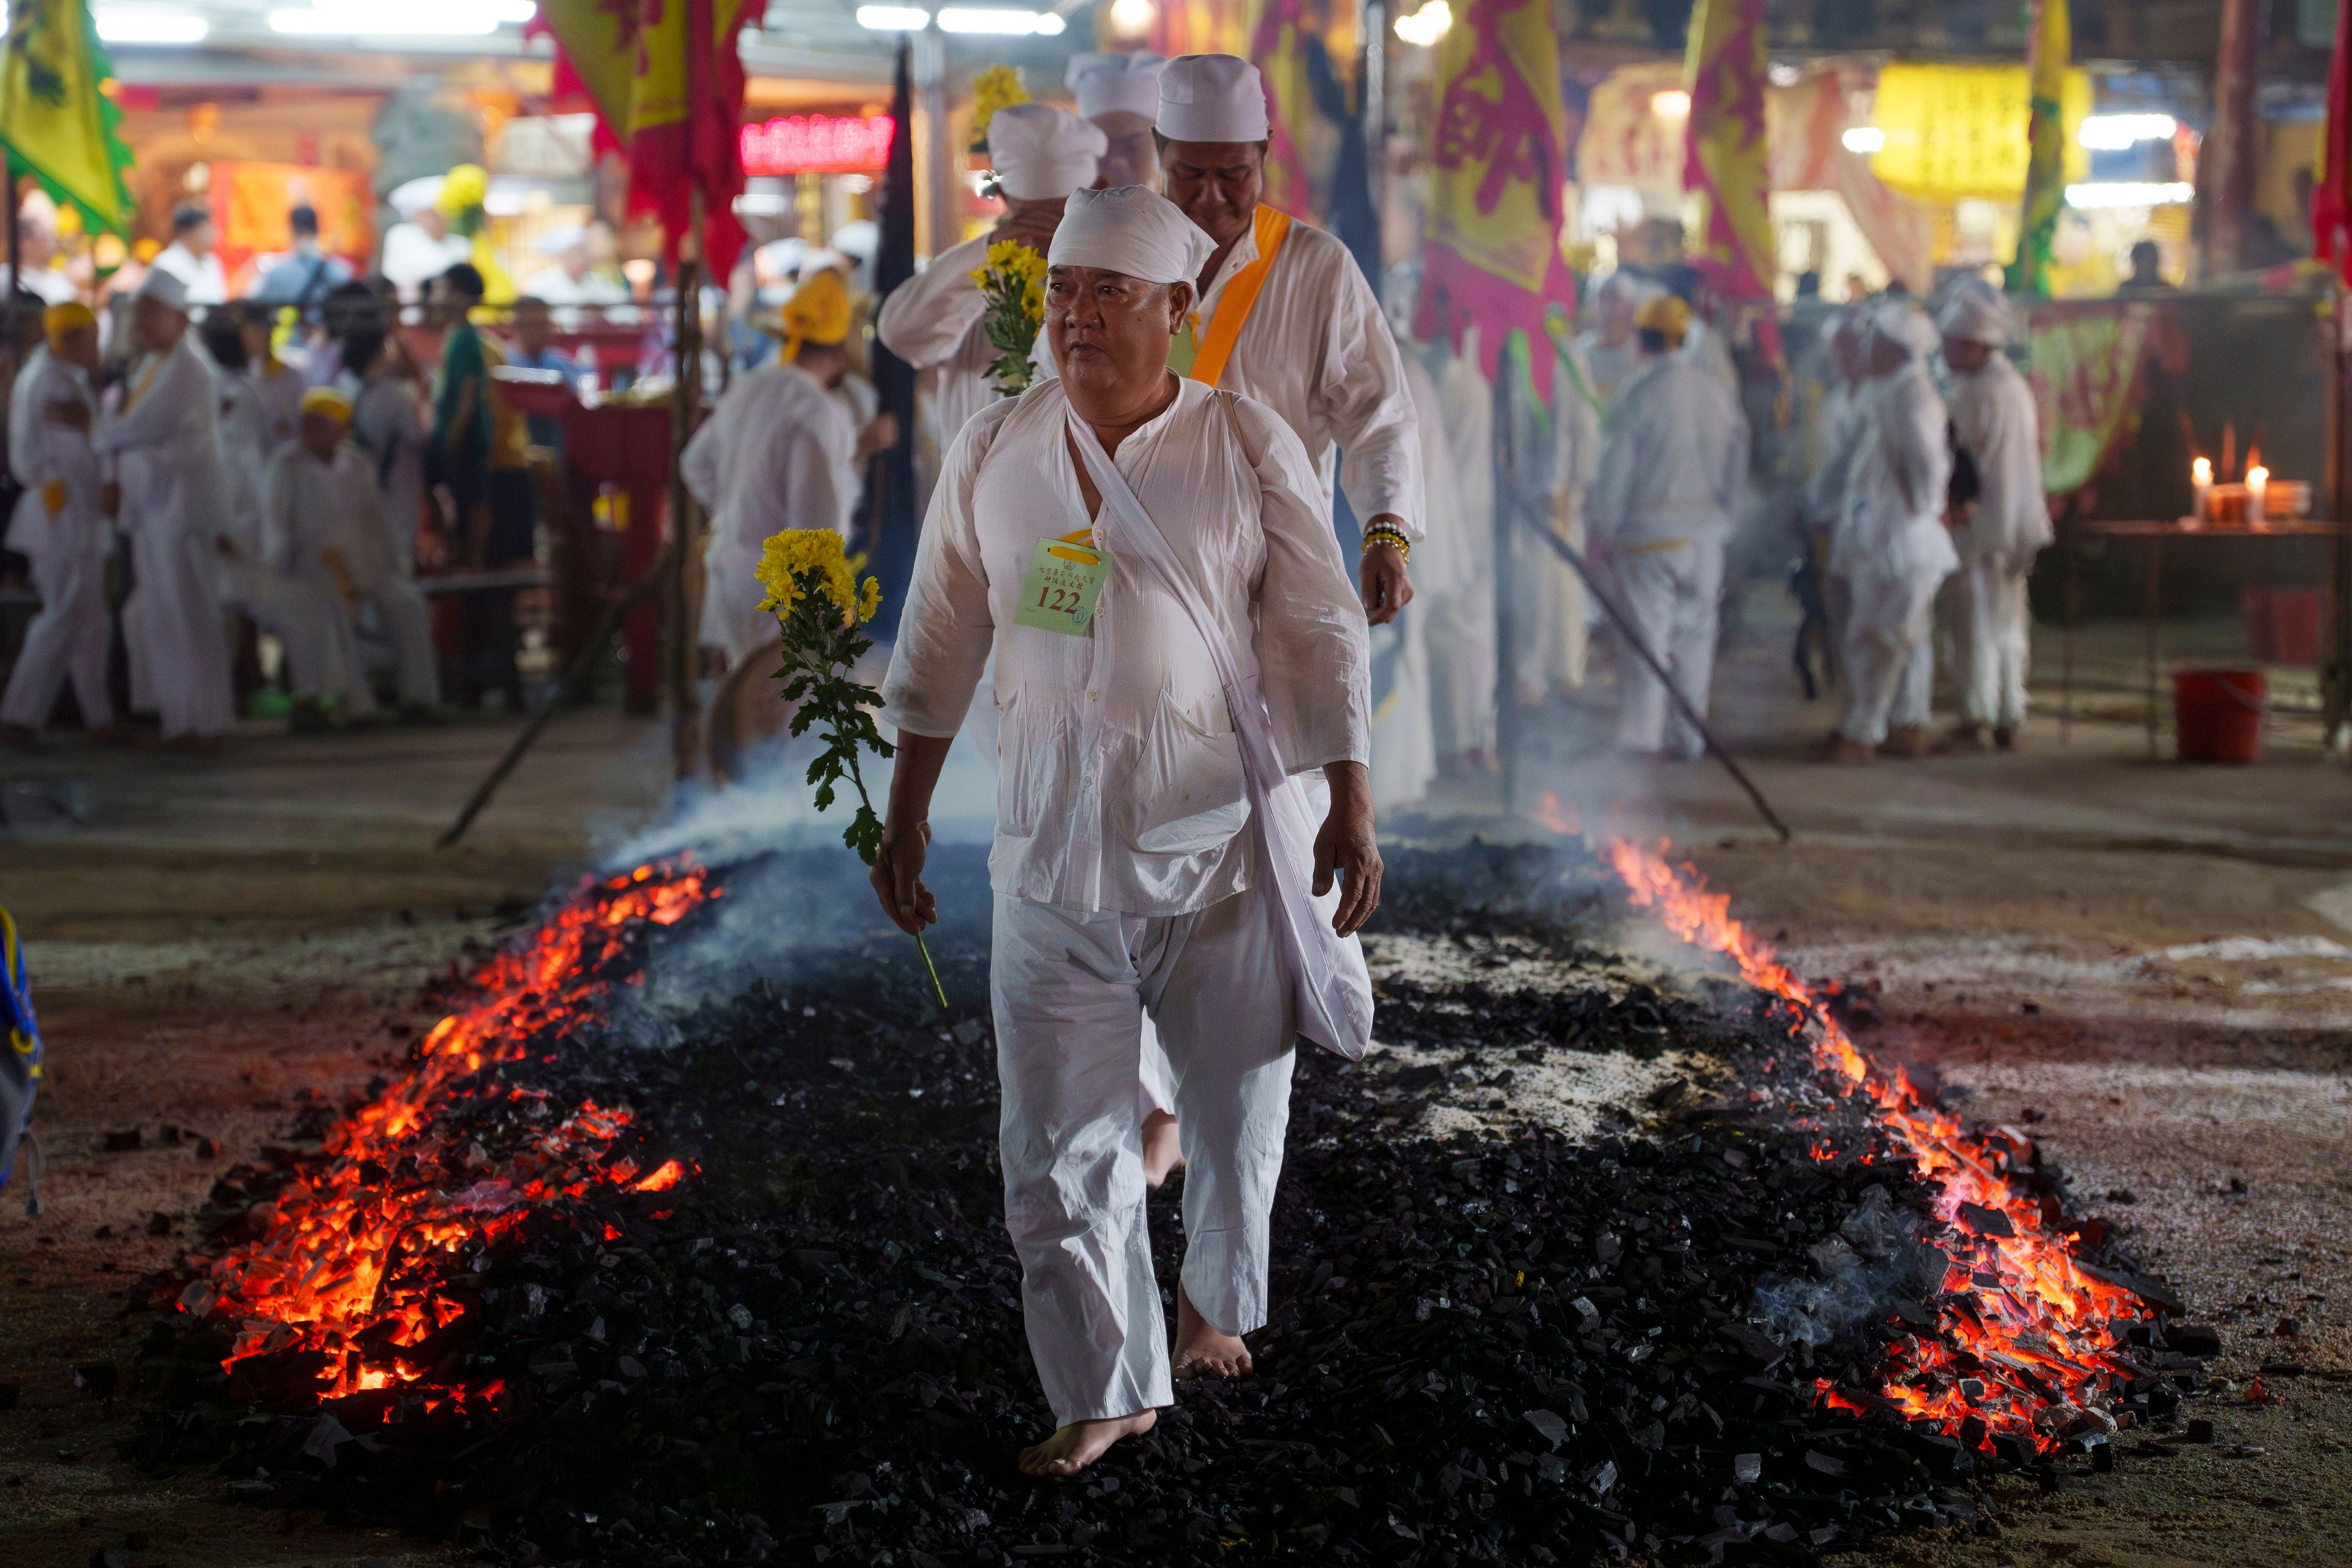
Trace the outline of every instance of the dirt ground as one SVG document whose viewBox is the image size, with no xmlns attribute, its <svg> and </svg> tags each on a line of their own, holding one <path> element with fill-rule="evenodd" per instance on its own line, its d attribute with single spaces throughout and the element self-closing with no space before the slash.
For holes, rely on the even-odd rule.
<svg viewBox="0 0 2352 1568">
<path fill-rule="evenodd" d="M 1805 755 L 1828 710 L 1738 701 L 1781 678 L 1762 641 L 1733 654 L 1727 731 L 1798 837 L 1779 844 L 1718 769 L 1701 763 L 1633 773 L 1608 763 L 1539 762 L 1518 791 L 1528 810 L 1549 787 L 1590 826 L 1668 836 L 1807 972 L 1875 982 L 1885 1019 L 1864 1045 L 1933 1069 L 1968 1110 L 2024 1128 L 2074 1174 L 2083 1205 L 2119 1226 L 2222 1334 L 2225 1384 L 2184 1409 L 2215 1420 L 2213 1445 L 2163 1443 L 2126 1432 L 2116 1473 L 2071 1477 L 2054 1496 L 2012 1487 L 1998 1539 L 1904 1541 L 1872 1563 L 2162 1565 L 2339 1563 L 2352 1534 L 2352 841 L 2342 769 L 2296 741 L 2254 769 L 2192 769 L 2148 761 L 2136 713 L 2114 698 L 2061 749 L 2054 724 L 2037 721 L 2020 753 L 1831 772 Z M 131 1568 L 451 1563 L 440 1544 L 232 1506 L 216 1479 L 150 1479 L 120 1458 L 127 1410 L 74 1384 L 75 1365 L 131 1359 L 125 1288 L 194 1243 L 187 1220 L 218 1171 L 284 1129 L 308 1096 L 350 1096 L 423 1026 L 417 989 L 657 806 L 665 742 L 656 728 L 592 712 L 562 721 L 463 846 L 436 854 L 429 845 L 511 731 L 495 722 L 318 740 L 252 736 L 195 759 L 79 747 L 0 760 L 0 896 L 27 933 L 52 1063 L 42 1103 L 46 1213 L 27 1218 L 21 1180 L 0 1197 L 0 1383 L 20 1392 L 0 1424 L 0 1564 L 79 1564 L 112 1550 Z M 1538 835 L 1477 781 L 1445 786 L 1405 829 L 1417 837 Z M 107 1153 L 107 1135 L 138 1129 L 141 1147 Z"/>
</svg>

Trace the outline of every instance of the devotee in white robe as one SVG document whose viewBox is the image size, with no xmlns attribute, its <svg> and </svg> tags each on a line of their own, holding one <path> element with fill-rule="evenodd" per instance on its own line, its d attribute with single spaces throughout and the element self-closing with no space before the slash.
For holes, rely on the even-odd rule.
<svg viewBox="0 0 2352 1568">
<path fill-rule="evenodd" d="M 984 265 L 991 246 L 1013 240 L 1043 256 L 1057 226 L 1068 194 L 1094 183 L 1106 141 L 1101 131 L 1063 110 L 1034 102 L 999 110 L 991 119 L 988 133 L 991 160 L 1008 211 L 989 233 L 946 248 L 884 300 L 876 322 L 877 335 L 892 353 L 917 369 L 929 395 L 937 451 L 943 456 L 968 418 L 1003 395 L 987 373 L 1000 353 L 989 341 L 982 323 L 984 301 L 971 274 Z"/>
<path fill-rule="evenodd" d="M 1822 576 L 1823 606 L 1828 619 L 1827 636 L 1841 659 L 1848 611 L 1846 584 L 1828 569 L 1837 552 L 1835 538 L 1843 522 L 1853 468 L 1871 426 L 1864 357 L 1867 337 L 1867 318 L 1858 310 L 1842 310 L 1827 339 L 1832 378 L 1819 412 L 1813 461 L 1803 500 L 1802 521 L 1811 561 Z"/>
<path fill-rule="evenodd" d="M 1434 742 L 1442 766 L 1469 773 L 1491 772 L 1496 765 L 1498 654 L 1493 400 L 1491 388 L 1478 370 L 1475 327 L 1465 331 L 1461 353 L 1447 353 L 1441 342 L 1429 351 L 1438 363 L 1433 374 L 1437 410 L 1422 405 L 1423 389 L 1413 389 L 1422 431 L 1427 517 L 1423 567 L 1416 575 L 1415 608 L 1425 605 Z M 1449 519 L 1462 543 L 1462 573 L 1443 587 L 1436 584 L 1425 552 Z"/>
<path fill-rule="evenodd" d="M 1664 290 L 1622 269 L 1606 276 L 1594 290 L 1593 325 L 1577 337 L 1594 391 L 1605 412 L 1621 388 L 1641 366 L 1640 348 L 1633 326 L 1634 312 L 1645 298 Z"/>
<path fill-rule="evenodd" d="M 1078 116 L 1103 132 L 1107 142 L 1095 184 L 1097 188 L 1155 184 L 1159 174 L 1153 131 L 1158 110 L 1160 76 L 1167 61 L 1162 56 L 1148 52 L 1079 53 L 1072 56 L 1066 71 L 1065 85 L 1074 94 Z"/>
<path fill-rule="evenodd" d="M 1671 672 L 1674 685 L 1702 721 L 1707 716 L 1726 553 L 1748 465 L 1749 434 L 1743 413 L 1711 375 L 1679 352 L 1688 325 L 1687 308 L 1673 295 L 1659 295 L 1642 306 L 1636 323 L 1645 362 L 1617 395 L 1588 510 L 1592 535 L 1607 544 L 1623 608 L 1643 643 Z M 1620 749 L 1647 760 L 1690 760 L 1704 753 L 1704 741 L 1647 661 L 1627 649 L 1618 663 L 1622 692 L 1618 740 Z"/>
<path fill-rule="evenodd" d="M 1585 679 L 1588 646 L 1585 591 L 1581 580 L 1557 552 L 1532 537 L 1513 537 L 1504 552 L 1511 615 L 1510 671 L 1517 704 L 1523 709 L 1540 709 L 1553 694 L 1580 689 Z M 1580 551 L 1586 542 L 1586 501 L 1598 469 L 1601 448 L 1600 412 L 1578 387 L 1590 384 L 1590 369 L 1577 346 L 1557 344 L 1552 401 L 1539 416 L 1550 438 L 1549 525 L 1570 546 Z"/>
<path fill-rule="evenodd" d="M 1953 374 L 1948 411 L 1958 446 L 1974 459 L 1979 486 L 1971 516 L 1953 531 L 1960 563 L 1955 577 L 1955 628 L 1963 717 L 1947 744 L 1960 749 L 2011 748 L 2026 717 L 2031 624 L 2026 585 L 2036 557 L 2054 538 L 2042 487 L 2038 415 L 2031 389 L 2004 352 L 2011 326 L 2007 301 L 1988 288 L 1963 288 L 1948 303 L 1942 321 L 1945 360 Z"/>
<path fill-rule="evenodd" d="M 1951 467 L 1946 407 L 1930 377 L 1926 360 L 1937 342 L 1937 327 L 1906 300 L 1888 300 L 1874 308 L 1866 352 L 1869 429 L 1853 465 L 1843 522 L 1834 538 L 1831 574 L 1843 582 L 1848 620 L 1844 647 L 1848 694 L 1844 713 L 1827 753 L 1833 762 L 1864 762 L 1880 753 L 1914 757 L 1925 752 L 1932 695 L 1934 606 L 1939 587 L 1959 562 L 1944 520 Z"/>
<path fill-rule="evenodd" d="M 1436 384 L 1416 353 L 1403 354 L 1403 369 L 1418 417 L 1426 493 L 1425 536 L 1416 550 L 1415 595 L 1402 615 L 1371 634 L 1371 783 L 1375 810 L 1383 815 L 1420 805 L 1440 768 L 1432 684 L 1436 639 L 1458 634 L 1475 645 L 1483 630 L 1488 665 L 1487 692 L 1491 702 L 1494 645 L 1492 584 L 1488 578 L 1483 626 L 1475 601 L 1478 571 L 1454 493 L 1452 457 L 1445 441 L 1443 402 Z"/>
<path fill-rule="evenodd" d="M 174 274 L 151 268 L 134 298 L 131 330 L 141 356 L 131 364 L 123 401 L 98 425 L 93 447 L 112 470 L 119 495 L 118 524 L 131 541 L 133 588 L 122 612 L 133 709 L 158 713 L 165 739 L 191 739 L 226 732 L 232 721 L 232 692 L 223 617 L 212 574 L 227 519 L 227 482 L 219 448 L 217 397 L 212 373 L 188 330 L 185 286 Z"/>
<path fill-rule="evenodd" d="M 365 451 L 348 440 L 352 405 L 340 392 L 318 387 L 306 394 L 299 416 L 297 442 L 269 460 L 264 550 L 270 563 L 292 577 L 333 592 L 341 607 L 353 616 L 364 612 L 394 652 L 399 716 L 407 723 L 427 720 L 441 701 L 437 654 L 433 642 L 429 605 L 395 553 L 395 530 Z M 353 642 L 352 710 L 363 711 L 373 705 Z"/>
<path fill-rule="evenodd" d="M 849 370 L 845 346 L 852 320 L 848 294 L 840 273 L 827 268 L 812 277 L 782 307 L 778 326 L 784 341 L 779 363 L 737 376 L 689 442 L 683 458 L 685 481 L 710 516 L 699 641 L 735 664 L 777 637 L 774 617 L 759 607 L 765 595 L 754 576 L 765 539 L 787 529 L 834 530 L 847 534 L 861 488 L 856 465 L 859 434 L 832 388 Z"/>
<path fill-rule="evenodd" d="M 1335 237 L 1261 204 L 1268 121 L 1264 83 L 1255 66 L 1228 55 L 1187 55 L 1170 61 L 1160 73 L 1158 116 L 1163 189 L 1217 247 L 1202 274 L 1195 313 L 1174 353 L 1180 373 L 1262 402 L 1281 416 L 1306 447 L 1328 494 L 1335 478 L 1346 492 L 1365 536 L 1359 581 L 1368 616 L 1375 626 L 1393 617 L 1410 597 L 1406 556 L 1423 535 L 1420 441 L 1400 355 L 1377 299 L 1352 257 Z"/>
<path fill-rule="evenodd" d="M 1266 1320 L 1270 1206 L 1279 1167 L 1305 971 L 1274 937 L 1265 900 L 1277 891 L 1321 952 L 1339 948 L 1377 902 L 1379 867 L 1366 778 L 1365 622 L 1331 530 L 1319 479 L 1285 424 L 1264 405 L 1168 374 L 1165 356 L 1207 241 L 1157 195 L 1135 187 L 1076 194 L 1051 249 L 1045 323 L 1060 375 L 979 415 L 961 435 L 934 496 L 883 697 L 900 742 L 875 885 L 887 914 L 908 931 L 937 918 L 920 878 L 932 787 L 993 648 L 1004 748 L 990 879 L 996 894 L 991 985 L 1003 1095 L 1001 1142 L 1010 1237 L 1022 1263 L 1029 1343 L 1060 1430 L 1021 1458 L 1031 1474 L 1074 1474 L 1171 1401 L 1171 1355 L 1147 1234 L 1138 1078 L 1142 1020 L 1155 1019 L 1173 1066 L 1188 1168 L 1174 1373 L 1238 1375 L 1250 1366 L 1241 1336 Z M 1328 893 L 1304 907 L 1305 851 L 1248 802 L 1282 801 L 1319 769 L 1331 794 L 1311 873 Z M 1090 620 L 1022 621 L 1057 577 L 1099 584 Z"/>
<path fill-rule="evenodd" d="M 209 211 L 199 205 L 184 205 L 174 210 L 172 220 L 173 240 L 155 255 L 150 268 L 170 273 L 184 284 L 186 305 L 218 306 L 228 300 L 226 270 L 215 248 L 216 231 Z"/>
<path fill-rule="evenodd" d="M 377 271 L 394 285 L 404 304 L 421 301 L 427 282 L 443 275 L 452 265 L 472 259 L 471 240 L 450 230 L 448 220 L 437 206 L 446 183 L 445 176 L 432 175 L 408 181 L 389 193 L 385 199 L 403 219 L 385 231 Z"/>
<path fill-rule="evenodd" d="M 70 680 L 85 730 L 97 734 L 111 731 L 114 718 L 106 683 L 111 627 L 104 589 L 105 565 L 112 547 L 112 529 L 100 510 L 100 469 L 89 435 L 98 410 L 93 379 L 100 364 L 97 319 L 89 308 L 71 301 L 49 306 L 42 314 L 47 342 L 30 355 L 14 384 L 9 407 L 7 459 L 24 489 L 8 526 L 6 546 L 26 557 L 41 607 L 28 626 L 0 702 L 0 733 L 22 742 L 44 729 L 64 687 Z"/>
</svg>

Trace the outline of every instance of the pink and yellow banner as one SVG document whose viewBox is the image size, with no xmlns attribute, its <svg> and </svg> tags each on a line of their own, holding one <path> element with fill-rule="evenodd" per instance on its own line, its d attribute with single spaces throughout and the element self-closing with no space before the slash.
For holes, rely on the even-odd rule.
<svg viewBox="0 0 2352 1568">
<path fill-rule="evenodd" d="M 1690 24 L 1683 84 L 1690 100 L 1685 173 L 1685 189 L 1701 199 L 1703 217 L 1694 260 L 1723 295 L 1736 300 L 1770 300 L 1777 274 L 1777 248 L 1770 217 L 1763 0 L 1700 0 Z"/>
<path fill-rule="evenodd" d="M 1416 330 L 1423 338 L 1479 325 L 1482 368 L 1491 378 L 1506 339 L 1516 331 L 1539 339 L 1549 305 L 1574 306 L 1574 289 L 1558 246 L 1569 138 L 1549 0 L 1470 0 L 1439 47 L 1432 142 L 1429 226 Z"/>
<path fill-rule="evenodd" d="M 1307 35 L 1319 30 L 1307 0 L 1260 0 L 1255 5 L 1248 58 L 1260 68 L 1268 101 L 1269 142 L 1265 161 L 1265 202 L 1293 214 L 1317 211 L 1320 208 L 1306 151 L 1315 110 L 1305 49 Z"/>
</svg>

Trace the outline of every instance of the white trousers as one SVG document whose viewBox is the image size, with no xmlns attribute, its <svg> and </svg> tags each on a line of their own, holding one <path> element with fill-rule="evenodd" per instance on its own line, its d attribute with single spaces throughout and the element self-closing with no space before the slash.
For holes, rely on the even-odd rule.
<svg viewBox="0 0 2352 1568">
<path fill-rule="evenodd" d="M 37 730 L 44 727 L 66 682 L 70 679 L 86 730 L 110 727 L 114 719 L 106 686 L 111 626 L 103 588 L 107 556 L 86 551 L 55 550 L 33 561 L 32 581 L 42 605 L 29 626 L 0 701 L 0 722 Z"/>
<path fill-rule="evenodd" d="M 1996 552 L 1967 557 L 1954 578 L 1954 630 L 1958 657 L 1963 716 L 1971 722 L 2007 729 L 2021 726 L 2027 712 L 2026 679 L 2030 664 L 2030 615 L 2026 589 L 2032 558 Z"/>
<path fill-rule="evenodd" d="M 1697 539 L 1674 549 L 1616 552 L 1616 571 L 1623 606 L 1647 648 L 1669 668 L 1675 685 L 1702 719 L 1707 716 L 1726 556 L 1725 542 L 1719 539 Z M 1704 753 L 1704 743 L 1697 731 L 1672 702 L 1665 685 L 1640 656 L 1628 648 L 1619 665 L 1622 691 L 1617 743 L 1625 750 L 1666 752 L 1689 760 Z"/>
<path fill-rule="evenodd" d="M 436 651 L 433 644 L 430 610 L 424 595 L 412 581 L 395 577 L 382 584 L 359 602 L 374 609 L 378 627 L 397 655 L 398 701 L 403 708 L 436 707 L 441 700 Z"/>
<path fill-rule="evenodd" d="M 1929 721 L 1932 697 L 1934 606 L 1944 575 L 1939 572 L 1904 578 L 1879 578 L 1851 583 L 1845 644 L 1847 699 L 1839 733 L 1860 745 L 1875 746 L 1885 742 L 1889 729 L 1925 725 Z"/>
<path fill-rule="evenodd" d="M 283 648 L 289 686 L 293 696 L 303 700 L 335 698 L 348 713 L 365 714 L 375 706 L 363 677 L 347 614 L 333 590 L 323 583 L 291 577 L 262 567 L 245 572 L 232 592 L 225 596 L 279 641 Z"/>
<path fill-rule="evenodd" d="M 154 518 L 136 520 L 131 530 L 133 589 L 122 610 L 134 710 L 156 711 L 165 738 L 221 733 L 230 729 L 234 718 L 228 652 L 222 607 L 212 580 L 211 530 L 205 529 L 201 546 L 174 521 Z"/>
<path fill-rule="evenodd" d="M 1029 1343 L 1057 1424 L 1119 1416 L 1172 1403 L 1167 1328 L 1150 1250 L 1141 1153 L 1141 1034 L 1146 1013 L 1156 1023 L 1171 1072 L 1185 1163 L 1183 1291 L 1211 1325 L 1238 1335 L 1266 1321 L 1269 1223 L 1287 1121 L 1296 1019 L 1279 953 L 1257 897 L 1239 894 L 1192 914 L 1163 918 L 1078 912 L 999 894 L 995 900 L 991 983 L 1003 1105 L 1000 1138 L 1008 1229 L 1024 1270 L 1024 1308 Z"/>
<path fill-rule="evenodd" d="M 1588 648 L 1583 582 L 1558 554 L 1522 529 L 1515 530 L 1516 545 L 1506 564 L 1509 575 L 1503 588 L 1510 604 L 1512 645 L 1505 654 L 1515 686 L 1524 692 L 1576 689 L 1583 685 Z M 1554 507 L 1553 526 L 1572 547 L 1581 550 L 1585 542 L 1581 518 L 1574 508 Z"/>
</svg>

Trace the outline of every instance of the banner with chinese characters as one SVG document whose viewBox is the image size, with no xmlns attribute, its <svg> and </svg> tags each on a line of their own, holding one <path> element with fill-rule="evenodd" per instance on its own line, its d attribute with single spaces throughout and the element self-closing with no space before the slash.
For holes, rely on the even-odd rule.
<svg viewBox="0 0 2352 1568">
<path fill-rule="evenodd" d="M 2026 66 L 1887 65 L 1879 71 L 1872 121 L 1885 140 L 1870 162 L 1877 177 L 1904 195 L 1938 203 L 1969 198 L 2016 202 L 2025 190 L 2031 157 L 2032 81 Z M 2077 131 L 2092 102 L 2088 73 L 2068 68 L 2057 83 L 2065 181 L 2081 181 L 2088 175 L 2088 154 L 2079 144 Z"/>
<path fill-rule="evenodd" d="M 1777 246 L 1769 212 L 1763 0 L 1701 0 L 1690 22 L 1684 82 L 1689 107 L 1685 178 L 1685 190 L 1698 197 L 1703 214 L 1694 259 L 1719 292 L 1735 300 L 1770 300 L 1777 275 Z"/>
<path fill-rule="evenodd" d="M 2109 310 L 2037 310 L 2028 315 L 2026 377 L 2035 397 L 2043 447 L 2044 489 L 2054 495 L 2071 493 L 2096 476 L 2117 442 L 2136 428 L 2139 402 L 2137 391 L 2150 332 L 2151 314 L 2145 305 Z"/>
<path fill-rule="evenodd" d="M 1567 132 L 1556 42 L 1549 0 L 1469 0 L 1439 47 L 1429 164 L 1431 194 L 1417 333 L 1457 338 L 1465 325 L 1478 324 L 1483 371 L 1491 378 L 1506 338 L 1517 331 L 1539 342 L 1548 307 L 1573 308 L 1574 288 L 1560 256 L 1561 186 L 1566 176 Z M 1535 390 L 1548 402 L 1549 376 Z"/>
</svg>

